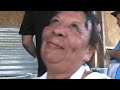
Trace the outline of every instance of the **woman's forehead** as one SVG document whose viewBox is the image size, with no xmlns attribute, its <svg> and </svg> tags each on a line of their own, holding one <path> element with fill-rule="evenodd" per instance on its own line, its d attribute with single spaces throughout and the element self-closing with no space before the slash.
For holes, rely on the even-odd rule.
<svg viewBox="0 0 120 90">
<path fill-rule="evenodd" d="M 82 11 L 60 11 L 56 14 L 59 15 L 59 14 L 62 15 L 60 14 L 64 15 L 62 14 L 70 15 L 74 15 L 72 14 L 77 15 L 82 16 L 80 15 L 85 16 L 85 13 Z"/>
<path fill-rule="evenodd" d="M 63 20 L 68 18 L 69 19 L 73 19 L 74 20 L 75 19 L 79 21 L 82 21 L 80 20 L 85 21 L 86 21 L 86 14 L 82 11 L 59 11 L 57 15 L 55 15 L 59 18 L 63 18 Z"/>
</svg>

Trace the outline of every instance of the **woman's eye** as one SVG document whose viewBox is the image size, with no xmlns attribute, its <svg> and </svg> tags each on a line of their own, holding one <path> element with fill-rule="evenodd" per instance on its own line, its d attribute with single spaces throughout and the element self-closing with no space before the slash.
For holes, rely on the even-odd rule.
<svg viewBox="0 0 120 90">
<path fill-rule="evenodd" d="M 79 31 L 79 27 L 75 24 L 73 24 L 71 25 L 72 29 Z"/>
<path fill-rule="evenodd" d="M 59 24 L 59 20 L 55 19 L 51 21 L 50 24 L 50 25 L 54 25 Z"/>
</svg>

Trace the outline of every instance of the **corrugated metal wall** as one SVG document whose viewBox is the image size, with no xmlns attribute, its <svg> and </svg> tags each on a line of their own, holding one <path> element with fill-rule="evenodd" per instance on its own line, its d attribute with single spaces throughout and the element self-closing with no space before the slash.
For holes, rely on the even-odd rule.
<svg viewBox="0 0 120 90">
<path fill-rule="evenodd" d="M 37 74 L 37 69 L 38 65 L 37 62 L 34 61 L 32 56 L 23 48 L 21 39 L 21 35 L 18 34 L 19 28 L 13 27 L 3 28 L 5 27 L 0 27 L 0 76 L 5 76 L 7 77 L 12 76 L 10 77 L 14 76 L 27 75 L 25 74 L 30 73 Z"/>
</svg>

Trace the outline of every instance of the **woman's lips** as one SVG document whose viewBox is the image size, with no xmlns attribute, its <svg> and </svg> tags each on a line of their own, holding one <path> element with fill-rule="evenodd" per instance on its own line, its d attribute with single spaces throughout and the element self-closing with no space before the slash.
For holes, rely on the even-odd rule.
<svg viewBox="0 0 120 90">
<path fill-rule="evenodd" d="M 62 46 L 54 42 L 49 42 L 50 44 L 51 45 L 58 48 L 64 49 Z"/>
</svg>

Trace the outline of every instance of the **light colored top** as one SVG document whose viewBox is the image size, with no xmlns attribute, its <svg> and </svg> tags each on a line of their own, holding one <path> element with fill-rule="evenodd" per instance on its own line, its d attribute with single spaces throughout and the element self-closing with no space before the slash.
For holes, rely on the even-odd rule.
<svg viewBox="0 0 120 90">
<path fill-rule="evenodd" d="M 95 72 L 93 72 L 91 73 L 84 78 L 87 79 L 112 79 L 105 74 L 96 72 Z"/>
<path fill-rule="evenodd" d="M 81 79 L 84 72 L 85 71 L 90 71 L 90 69 L 88 65 L 87 64 L 83 64 L 70 78 L 71 79 Z M 84 78 L 86 79 L 111 79 L 105 74 L 104 74 L 96 72 L 93 72 L 91 73 Z M 47 79 L 47 72 L 40 77 L 34 78 L 35 79 Z"/>
</svg>

